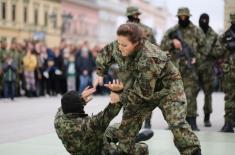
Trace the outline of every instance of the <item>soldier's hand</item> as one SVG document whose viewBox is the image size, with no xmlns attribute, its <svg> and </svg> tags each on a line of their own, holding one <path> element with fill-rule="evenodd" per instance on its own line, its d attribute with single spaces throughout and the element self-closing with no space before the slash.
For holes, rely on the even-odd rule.
<svg viewBox="0 0 235 155">
<path fill-rule="evenodd" d="M 95 88 L 99 85 L 102 86 L 103 84 L 103 79 L 105 79 L 101 76 L 97 76 L 97 77 L 93 85 L 94 89 Z"/>
<path fill-rule="evenodd" d="M 173 39 L 173 45 L 175 49 L 180 49 L 180 52 L 182 50 L 182 46 L 180 41 L 177 39 Z"/>
<path fill-rule="evenodd" d="M 191 64 L 195 64 L 196 62 L 196 58 L 192 58 L 191 63 Z"/>
<path fill-rule="evenodd" d="M 86 103 L 92 100 L 92 94 L 97 90 L 94 88 L 90 88 L 88 87 L 90 86 L 86 87 L 84 91 L 82 93 L 82 97 L 85 101 Z"/>
<path fill-rule="evenodd" d="M 111 100 L 110 98 L 110 103 L 113 104 L 120 102 L 120 98 L 119 94 L 112 92 L 111 92 L 110 96 Z"/>
<path fill-rule="evenodd" d="M 123 90 L 124 86 L 122 82 L 118 80 L 113 80 L 112 84 L 111 81 L 107 84 L 103 85 L 108 88 L 112 91 L 115 92 L 119 92 Z"/>
</svg>

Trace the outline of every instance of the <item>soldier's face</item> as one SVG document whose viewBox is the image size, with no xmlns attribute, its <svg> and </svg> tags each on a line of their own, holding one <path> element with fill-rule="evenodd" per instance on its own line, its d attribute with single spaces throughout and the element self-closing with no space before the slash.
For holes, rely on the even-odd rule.
<svg viewBox="0 0 235 155">
<path fill-rule="evenodd" d="M 178 17 L 183 21 L 185 21 L 188 17 L 189 16 L 182 15 Z"/>
<path fill-rule="evenodd" d="M 131 55 L 134 51 L 136 46 L 137 46 L 138 43 L 133 43 L 129 41 L 128 37 L 124 36 L 118 36 L 117 38 L 119 50 L 121 51 L 122 55 L 123 56 L 127 56 Z"/>
</svg>

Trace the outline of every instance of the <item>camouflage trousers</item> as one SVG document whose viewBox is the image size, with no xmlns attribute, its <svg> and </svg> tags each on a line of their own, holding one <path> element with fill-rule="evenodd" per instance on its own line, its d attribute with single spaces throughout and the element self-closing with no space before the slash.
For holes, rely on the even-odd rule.
<svg viewBox="0 0 235 155">
<path fill-rule="evenodd" d="M 198 73 L 199 82 L 199 86 L 203 91 L 205 96 L 204 100 L 204 104 L 203 109 L 205 114 L 209 114 L 212 113 L 212 101 L 213 85 L 213 80 L 212 65 L 211 67 L 207 66 L 207 68 L 199 69 L 197 73 Z"/>
<path fill-rule="evenodd" d="M 121 124 L 117 123 L 116 124 L 109 126 L 106 130 L 104 135 L 104 139 L 103 141 L 104 143 L 102 151 L 102 155 L 116 155 L 118 154 L 122 155 L 122 150 L 119 150 L 118 146 L 117 145 L 118 141 L 117 134 L 118 129 L 120 125 Z M 148 149 L 148 145 L 144 143 L 140 142 L 139 143 L 135 143 L 135 155 L 148 155 L 149 153 Z"/>
<path fill-rule="evenodd" d="M 225 95 L 224 99 L 225 101 L 225 114 L 224 117 L 226 118 L 224 119 L 229 121 L 234 119 L 235 115 L 235 90 L 234 92 L 235 88 L 235 70 L 232 70 L 229 72 L 224 73 L 223 86 L 224 91 Z"/>
<path fill-rule="evenodd" d="M 196 73 L 192 71 L 189 70 L 185 70 L 181 72 L 181 75 L 183 80 L 184 88 L 186 96 L 187 102 L 187 117 L 196 117 L 197 115 L 197 98 L 199 87 L 198 82 L 198 78 Z"/>
<path fill-rule="evenodd" d="M 119 144 L 119 148 L 127 155 L 132 154 L 130 155 L 135 155 L 135 145 L 134 141 L 135 137 L 138 133 L 141 128 L 142 123 L 146 116 L 157 107 L 159 107 L 163 114 L 164 118 L 167 122 L 174 136 L 174 142 L 181 155 L 191 155 L 193 151 L 200 148 L 200 144 L 198 139 L 196 135 L 192 131 L 185 119 L 186 117 L 186 103 L 185 96 L 183 88 L 183 84 L 180 80 L 176 82 L 176 85 L 180 85 L 182 87 L 174 87 L 178 91 L 173 94 L 169 94 L 164 97 L 160 98 L 158 97 L 154 98 L 150 101 L 144 101 L 140 98 L 135 95 L 129 95 L 127 100 L 125 100 L 123 115 L 121 124 L 117 133 Z M 183 99 L 178 99 L 178 96 L 184 96 Z"/>
</svg>

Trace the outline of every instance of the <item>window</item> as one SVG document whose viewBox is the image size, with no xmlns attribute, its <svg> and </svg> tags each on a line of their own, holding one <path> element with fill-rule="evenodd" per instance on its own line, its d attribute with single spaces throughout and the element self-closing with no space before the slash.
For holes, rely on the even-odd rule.
<svg viewBox="0 0 235 155">
<path fill-rule="evenodd" d="M 2 19 L 5 20 L 6 18 L 6 2 L 2 2 Z"/>
<path fill-rule="evenodd" d="M 23 12 L 24 12 L 23 16 L 24 20 L 24 23 L 27 23 L 28 21 L 28 10 L 27 6 L 24 6 Z"/>
<path fill-rule="evenodd" d="M 48 24 L 48 12 L 46 12 L 48 11 L 44 12 L 44 26 L 47 26 Z"/>
<path fill-rule="evenodd" d="M 57 13 L 55 16 L 55 21 L 53 23 L 53 28 L 57 28 Z"/>
<path fill-rule="evenodd" d="M 35 9 L 34 12 L 34 25 L 38 25 L 38 9 Z"/>
<path fill-rule="evenodd" d="M 12 21 L 16 21 L 16 4 L 13 4 L 12 7 Z"/>
<path fill-rule="evenodd" d="M 54 10 L 50 16 L 50 19 L 52 23 L 52 27 L 55 28 L 57 27 L 57 15 L 55 11 Z"/>
</svg>

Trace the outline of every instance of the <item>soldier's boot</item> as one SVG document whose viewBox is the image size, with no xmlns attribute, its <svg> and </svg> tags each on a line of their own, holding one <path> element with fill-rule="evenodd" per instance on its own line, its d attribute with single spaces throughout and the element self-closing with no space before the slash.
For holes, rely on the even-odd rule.
<svg viewBox="0 0 235 155">
<path fill-rule="evenodd" d="M 234 128 L 235 126 L 235 111 L 233 111 L 233 117 L 232 124 Z"/>
<path fill-rule="evenodd" d="M 211 127 L 212 126 L 210 120 L 210 114 L 205 114 L 204 119 L 204 126 L 207 127 Z"/>
<path fill-rule="evenodd" d="M 151 129 L 151 119 L 145 119 L 144 128 L 149 129 Z"/>
<path fill-rule="evenodd" d="M 154 133 L 151 129 L 146 129 L 148 130 L 145 130 L 141 132 L 137 135 L 135 139 L 135 143 L 137 143 L 141 141 L 145 141 L 151 139 L 149 138 L 153 137 Z"/>
<path fill-rule="evenodd" d="M 225 121 L 225 124 L 224 125 L 220 131 L 223 132 L 227 132 L 234 133 L 233 126 L 231 122 L 232 121 Z"/>
<path fill-rule="evenodd" d="M 191 154 L 194 155 L 201 155 L 201 149 L 198 149 L 196 150 Z"/>
<path fill-rule="evenodd" d="M 186 120 L 189 124 L 190 125 L 192 130 L 195 131 L 200 131 L 198 127 L 197 128 L 196 117 L 187 117 Z"/>
</svg>

